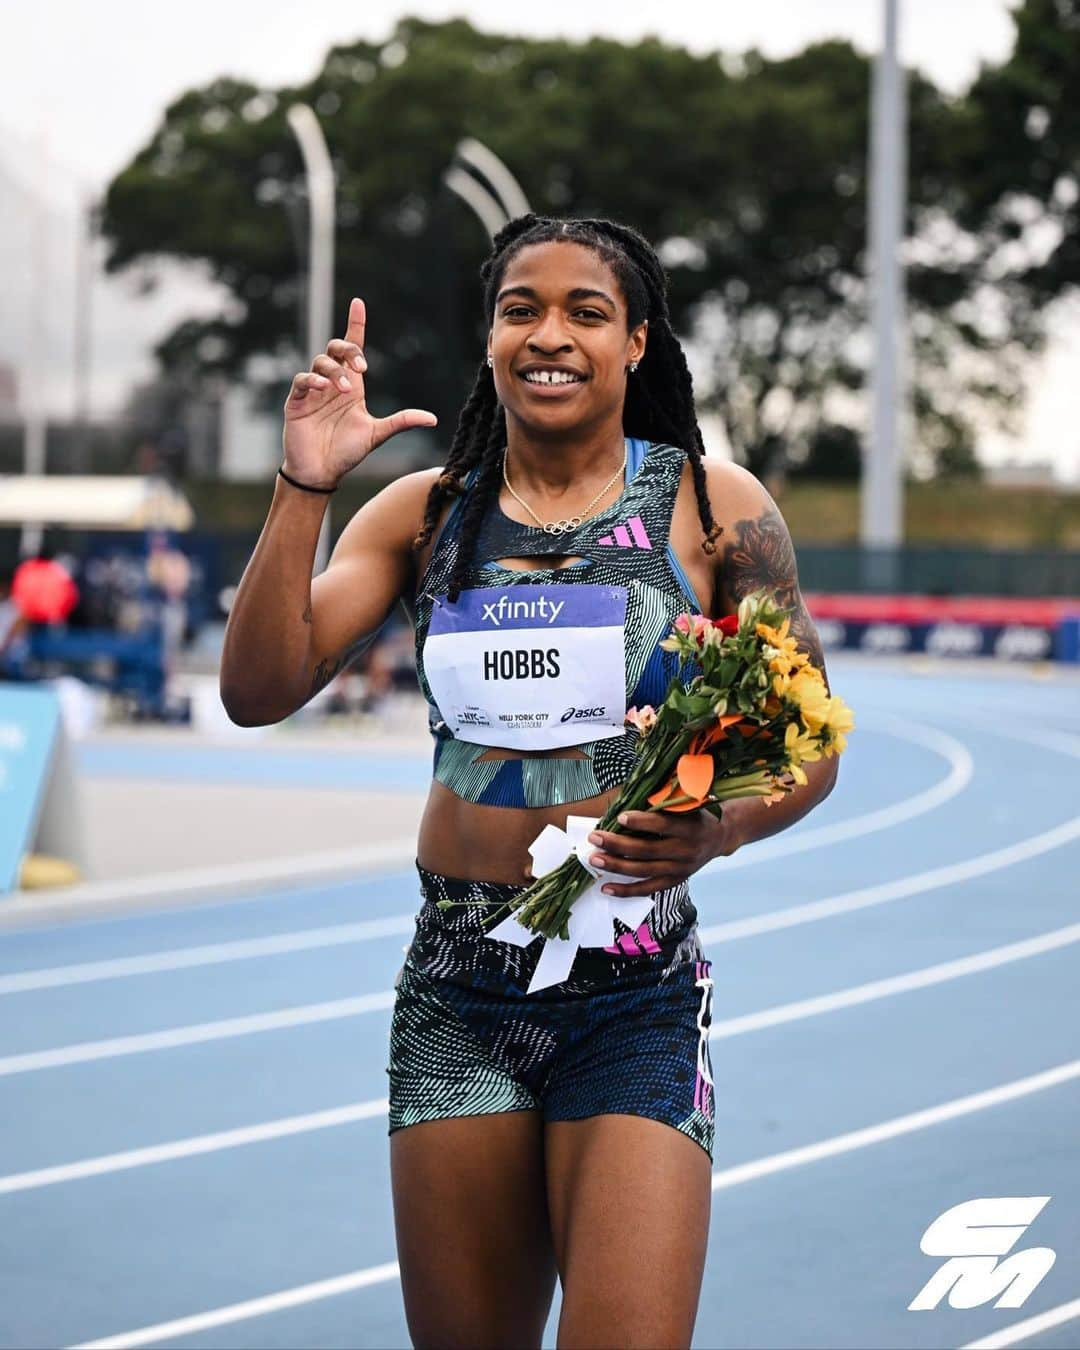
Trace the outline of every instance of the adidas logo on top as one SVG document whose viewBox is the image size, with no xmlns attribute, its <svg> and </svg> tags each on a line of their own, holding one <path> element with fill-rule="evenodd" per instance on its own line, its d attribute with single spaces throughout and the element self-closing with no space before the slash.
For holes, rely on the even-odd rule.
<svg viewBox="0 0 1080 1350">
<path fill-rule="evenodd" d="M 639 548 L 649 550 L 653 547 L 640 516 L 633 516 L 624 524 L 616 525 L 610 535 L 606 535 L 598 539 L 597 544 L 601 545 L 626 548 Z"/>
</svg>

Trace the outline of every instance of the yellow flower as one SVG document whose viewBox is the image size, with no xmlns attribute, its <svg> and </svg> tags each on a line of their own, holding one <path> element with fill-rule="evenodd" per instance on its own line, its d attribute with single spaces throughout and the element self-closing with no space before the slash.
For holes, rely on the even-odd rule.
<svg viewBox="0 0 1080 1350">
<path fill-rule="evenodd" d="M 785 748 L 788 758 L 788 770 L 797 783 L 803 786 L 807 784 L 807 777 L 800 765 L 805 762 L 814 762 L 821 758 L 822 751 L 815 735 L 802 729 L 797 721 L 793 721 L 787 727 L 785 733 Z"/>
<path fill-rule="evenodd" d="M 785 733 L 785 749 L 794 762 L 812 762 L 821 758 L 821 748 L 816 734 L 800 727 L 798 721 L 793 721 L 787 727 Z"/>
<path fill-rule="evenodd" d="M 789 634 L 790 618 L 786 616 L 779 628 L 772 627 L 764 623 L 758 623 L 755 628 L 756 634 L 764 639 L 764 655 L 769 664 L 770 673 L 783 676 L 790 674 L 793 669 L 807 665 L 809 658 L 806 653 L 798 650 L 797 639 Z"/>
<path fill-rule="evenodd" d="M 779 629 L 760 622 L 755 627 L 756 633 L 774 646 L 781 646 L 789 631 L 790 625 L 790 617 L 785 617 Z"/>
<path fill-rule="evenodd" d="M 799 707 L 801 717 L 808 730 L 817 734 L 827 719 L 830 700 L 822 675 L 815 667 L 805 666 L 793 674 L 788 681 L 787 697 Z"/>
<path fill-rule="evenodd" d="M 846 748 L 846 737 L 853 729 L 855 724 L 853 710 L 838 696 L 834 696 L 829 699 L 825 717 L 821 729 L 822 742 L 826 754 L 842 753 Z"/>
</svg>

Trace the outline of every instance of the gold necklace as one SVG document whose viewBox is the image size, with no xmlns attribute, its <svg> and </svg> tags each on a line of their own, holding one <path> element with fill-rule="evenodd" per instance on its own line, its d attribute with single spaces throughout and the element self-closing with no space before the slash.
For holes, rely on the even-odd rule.
<svg viewBox="0 0 1080 1350">
<path fill-rule="evenodd" d="M 581 512 L 571 517 L 549 522 L 542 521 L 529 505 L 513 488 L 507 475 L 507 452 L 504 452 L 502 467 L 503 480 L 509 492 L 545 532 L 554 535 L 568 533 L 579 527 L 604 495 L 624 472 L 627 464 L 627 448 L 624 442 L 624 455 L 622 463 L 608 481 Z"/>
</svg>

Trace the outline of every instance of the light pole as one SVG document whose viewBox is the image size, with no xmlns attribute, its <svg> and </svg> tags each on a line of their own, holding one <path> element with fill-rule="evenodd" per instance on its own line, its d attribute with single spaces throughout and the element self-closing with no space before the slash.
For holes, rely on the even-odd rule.
<svg viewBox="0 0 1080 1350">
<path fill-rule="evenodd" d="M 487 181 L 509 220 L 530 211 L 529 203 L 521 187 L 505 163 L 486 146 L 474 138 L 465 138 L 456 147 L 456 157 L 483 177 Z"/>
<path fill-rule="evenodd" d="M 26 360 L 23 371 L 25 386 L 21 396 L 25 410 L 23 433 L 23 472 L 28 475 L 45 474 L 47 455 L 47 414 L 39 374 L 49 363 L 47 314 L 49 282 L 49 224 L 44 195 L 35 193 L 31 198 L 32 216 L 30 318 Z M 42 548 L 44 532 L 43 524 L 26 522 L 21 526 L 19 552 L 22 558 L 36 556 Z M 39 130 L 39 160 L 44 174 L 48 175 L 51 166 L 48 125 L 43 122 Z"/>
<path fill-rule="evenodd" d="M 285 116 L 299 143 L 306 175 L 309 209 L 307 313 L 306 336 L 308 354 L 312 356 L 323 350 L 330 338 L 332 330 L 334 255 L 335 193 L 333 168 L 324 135 L 314 111 L 307 105 L 298 103 L 289 107 Z M 314 574 L 324 571 L 329 558 L 330 532 L 330 509 L 328 504 L 324 515 L 316 549 Z"/>
<path fill-rule="evenodd" d="M 80 192 L 76 221 L 75 280 L 75 298 L 73 320 L 73 350 L 72 359 L 74 380 L 72 462 L 75 473 L 87 474 L 91 471 L 90 441 L 91 405 L 90 385 L 91 365 L 93 277 L 94 256 L 93 247 L 96 236 L 96 204 L 93 196 L 85 186 Z"/>
<path fill-rule="evenodd" d="M 903 535 L 902 471 L 902 433 L 905 399 L 904 342 L 904 281 L 900 254 L 906 207 L 906 95 L 904 75 L 898 57 L 899 0 L 884 0 L 884 29 L 882 47 L 875 61 L 871 112 L 869 245 L 870 251 L 871 317 L 873 333 L 872 426 L 862 483 L 860 510 L 860 540 L 864 553 L 865 579 L 874 586 L 893 587 L 897 580 L 898 551 Z"/>
<path fill-rule="evenodd" d="M 511 219 L 530 210 L 527 198 L 509 169 L 491 150 L 475 139 L 467 138 L 459 143 L 455 150 L 456 161 L 444 173 L 443 180 L 447 187 L 472 208 L 491 239 Z M 467 172 L 463 164 L 474 172 Z"/>
</svg>

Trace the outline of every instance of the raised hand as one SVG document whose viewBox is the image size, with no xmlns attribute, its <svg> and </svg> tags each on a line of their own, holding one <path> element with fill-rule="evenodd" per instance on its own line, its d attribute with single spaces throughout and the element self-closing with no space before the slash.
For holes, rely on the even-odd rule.
<svg viewBox="0 0 1080 1350">
<path fill-rule="evenodd" d="M 432 413 L 417 409 L 403 409 L 387 417 L 373 417 L 367 408 L 364 377 L 367 366 L 364 350 L 366 315 L 364 302 L 356 297 L 351 301 L 345 339 L 331 339 L 325 352 L 314 357 L 311 370 L 295 375 L 285 404 L 283 442 L 286 472 L 309 486 L 332 488 L 373 450 L 394 435 L 414 427 L 434 427 L 438 421 Z"/>
</svg>

